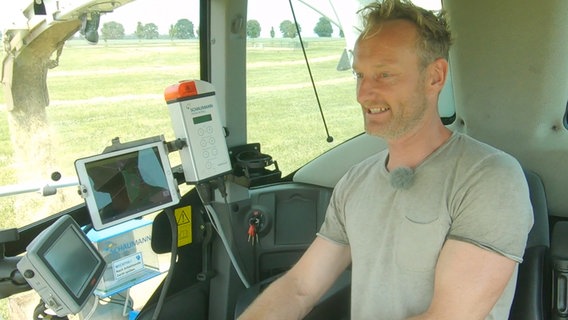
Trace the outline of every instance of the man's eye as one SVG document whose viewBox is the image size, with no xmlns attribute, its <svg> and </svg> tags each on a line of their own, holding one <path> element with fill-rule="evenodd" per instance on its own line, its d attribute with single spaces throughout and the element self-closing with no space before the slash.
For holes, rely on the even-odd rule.
<svg viewBox="0 0 568 320">
<path fill-rule="evenodd" d="M 356 79 L 361 79 L 363 77 L 362 73 L 357 72 L 353 72 L 353 77 Z"/>
<path fill-rule="evenodd" d="M 381 78 L 385 78 L 390 77 L 390 73 L 386 72 L 383 72 L 379 74 L 380 79 Z"/>
</svg>

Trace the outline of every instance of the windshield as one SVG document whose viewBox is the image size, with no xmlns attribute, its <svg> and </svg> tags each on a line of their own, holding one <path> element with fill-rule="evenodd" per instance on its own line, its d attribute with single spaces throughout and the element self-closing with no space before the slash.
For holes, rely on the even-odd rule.
<svg viewBox="0 0 568 320">
<path fill-rule="evenodd" d="M 199 17 L 199 1 L 166 0 L 159 4 L 169 14 L 157 15 L 157 2 L 149 0 L 123 1 L 123 6 L 108 9 L 108 3 L 101 4 L 101 15 L 90 14 L 81 16 L 80 25 L 68 27 L 72 32 L 68 40 L 58 43 L 35 39 L 40 45 L 31 49 L 18 42 L 18 37 L 30 36 L 27 28 L 40 26 L 37 15 L 28 21 L 20 12 L 30 12 L 32 8 L 16 2 L 3 13 L 4 47 L 0 55 L 3 62 L 2 83 L 4 88 L 0 93 L 0 128 L 2 143 L 0 149 L 0 196 L 1 228 L 21 227 L 46 216 L 85 202 L 77 193 L 77 177 L 74 166 L 74 160 L 101 153 L 117 137 L 122 143 L 162 134 L 167 142 L 174 138 L 171 122 L 163 96 L 164 89 L 180 80 L 200 78 Z M 341 22 L 353 18 L 345 12 L 355 11 L 361 4 L 341 1 L 270 1 L 252 0 L 248 2 L 246 63 L 247 143 L 260 143 L 263 153 L 271 155 L 285 176 L 321 153 L 362 132 L 362 122 L 355 96 L 355 85 L 350 66 L 350 53 L 354 40 L 354 30 L 341 30 Z M 46 64 L 45 79 L 30 79 L 40 64 Z M 59 4 L 60 14 L 66 17 L 73 7 L 72 3 Z M 430 8 L 439 8 L 439 2 L 422 0 L 417 3 Z M 37 58 L 37 51 L 44 47 L 49 56 L 42 60 Z M 170 153 L 172 167 L 180 163 L 177 154 Z"/>
<path fill-rule="evenodd" d="M 155 16 L 156 1 L 137 1 L 100 16 L 98 44 L 92 44 L 78 31 L 48 58 L 47 84 L 48 104 L 45 108 L 32 97 L 28 100 L 11 97 L 17 88 L 9 89 L 6 83 L 10 72 L 23 72 L 10 64 L 10 54 L 20 63 L 35 63 L 25 59 L 26 51 L 15 58 L 14 47 L 16 32 L 4 34 L 5 49 L 0 56 L 4 62 L 3 77 L 4 90 L 0 91 L 1 120 L 0 127 L 2 143 L 0 149 L 0 183 L 2 187 L 0 197 L 0 228 L 20 227 L 51 214 L 84 202 L 77 192 L 74 163 L 76 159 L 101 153 L 117 136 L 121 143 L 163 134 L 167 142 L 174 137 L 163 93 L 165 88 L 183 79 L 199 79 L 198 1 L 181 1 L 167 0 L 160 2 L 160 7 L 171 8 L 167 17 Z M 18 84 L 18 74 L 13 74 L 13 85 Z M 172 153 L 172 166 L 180 163 Z M 49 195 L 55 191 L 45 185 L 55 186 L 57 193 Z M 14 99 L 17 106 L 12 106 L 10 99 Z"/>
</svg>

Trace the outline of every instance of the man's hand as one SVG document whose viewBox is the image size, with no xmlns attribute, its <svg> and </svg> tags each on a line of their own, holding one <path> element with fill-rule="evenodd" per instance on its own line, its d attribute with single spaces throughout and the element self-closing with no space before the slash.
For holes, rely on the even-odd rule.
<svg viewBox="0 0 568 320">
<path fill-rule="evenodd" d="M 238 319 L 240 320 L 301 319 L 309 312 L 320 298 L 331 286 L 337 278 L 347 267 L 351 261 L 349 246 L 340 245 L 320 237 L 317 237 L 295 266 L 288 272 L 268 287 Z"/>
</svg>

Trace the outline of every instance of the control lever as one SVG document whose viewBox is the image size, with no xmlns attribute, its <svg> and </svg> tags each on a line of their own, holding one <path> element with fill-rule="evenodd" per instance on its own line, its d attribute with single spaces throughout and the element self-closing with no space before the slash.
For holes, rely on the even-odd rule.
<svg viewBox="0 0 568 320">
<path fill-rule="evenodd" d="M 215 271 L 211 268 L 211 247 L 213 232 L 213 228 L 211 222 L 206 222 L 203 226 L 204 240 L 203 238 L 202 247 L 203 256 L 202 269 L 203 271 L 196 276 L 199 281 L 206 281 L 212 279 L 216 275 Z"/>
</svg>

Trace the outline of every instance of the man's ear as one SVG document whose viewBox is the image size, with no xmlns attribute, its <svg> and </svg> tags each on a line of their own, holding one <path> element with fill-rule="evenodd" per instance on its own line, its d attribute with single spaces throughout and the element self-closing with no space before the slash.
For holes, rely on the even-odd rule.
<svg viewBox="0 0 568 320">
<path fill-rule="evenodd" d="M 429 65 L 428 70 L 429 77 L 428 82 L 428 86 L 435 90 L 435 91 L 440 92 L 444 86 L 448 73 L 449 64 L 447 60 L 442 58 L 438 58 L 433 62 Z"/>
</svg>

